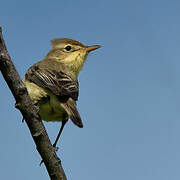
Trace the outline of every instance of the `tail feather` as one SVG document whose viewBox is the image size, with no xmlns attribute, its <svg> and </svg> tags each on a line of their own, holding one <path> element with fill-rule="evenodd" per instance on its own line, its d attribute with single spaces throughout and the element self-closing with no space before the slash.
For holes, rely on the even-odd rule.
<svg viewBox="0 0 180 180">
<path fill-rule="evenodd" d="M 64 108 L 68 114 L 70 118 L 74 124 L 81 128 L 83 128 L 83 124 L 79 113 L 76 106 L 76 102 L 71 98 L 70 97 L 66 103 L 61 103 L 61 104 Z"/>
</svg>

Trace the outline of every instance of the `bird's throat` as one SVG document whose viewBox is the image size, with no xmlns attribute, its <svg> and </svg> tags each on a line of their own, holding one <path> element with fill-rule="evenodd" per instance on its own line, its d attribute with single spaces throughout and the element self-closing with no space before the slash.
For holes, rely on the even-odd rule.
<svg viewBox="0 0 180 180">
<path fill-rule="evenodd" d="M 84 64 L 86 59 L 87 55 L 86 53 L 80 53 L 75 56 L 71 56 L 66 59 L 65 59 L 64 63 L 66 63 L 66 65 L 67 65 L 74 71 L 76 75 L 78 75 Z"/>
</svg>

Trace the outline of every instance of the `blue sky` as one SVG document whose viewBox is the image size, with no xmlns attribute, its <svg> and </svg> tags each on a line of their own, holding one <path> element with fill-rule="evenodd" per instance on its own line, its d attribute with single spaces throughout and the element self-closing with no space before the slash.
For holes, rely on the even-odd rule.
<svg viewBox="0 0 180 180">
<path fill-rule="evenodd" d="M 58 156 L 62 159 L 62 163 L 68 179 L 73 180 L 111 179 L 136 180 L 180 180 L 180 174 L 180 57 L 180 1 L 174 0 L 153 0 L 149 1 L 141 0 L 106 0 L 95 1 L 71 0 L 65 1 L 52 0 L 26 1 L 20 0 L 16 1 L 2 0 L 0 7 L 0 23 L 3 28 L 4 37 L 10 54 L 16 67 L 22 78 L 29 66 L 42 59 L 50 49 L 50 40 L 57 37 L 69 37 L 80 41 L 88 45 L 99 44 L 103 47 L 91 53 L 79 77 L 80 85 L 80 92 L 78 107 L 84 123 L 84 129 L 76 128 L 70 120 L 64 129 L 61 139 L 58 144 L 59 148 Z M 26 124 L 21 123 L 22 116 L 19 111 L 14 108 L 14 99 L 6 84 L 0 74 L 1 101 L 0 102 L 1 112 L 0 140 L 1 144 L 0 153 L 0 165 L 1 179 L 29 180 L 34 179 L 49 179 L 44 165 L 39 168 L 40 157 L 33 142 Z M 50 139 L 54 141 L 61 123 L 45 123 Z"/>
</svg>

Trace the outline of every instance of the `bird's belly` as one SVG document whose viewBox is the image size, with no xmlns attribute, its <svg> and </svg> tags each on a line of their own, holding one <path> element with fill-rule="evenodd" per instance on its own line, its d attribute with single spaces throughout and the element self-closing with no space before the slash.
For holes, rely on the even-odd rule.
<svg viewBox="0 0 180 180">
<path fill-rule="evenodd" d="M 49 121 L 61 121 L 66 120 L 68 119 L 68 115 L 64 109 L 61 105 L 59 101 L 55 98 L 54 100 L 52 96 L 51 99 L 47 101 L 41 101 L 39 104 L 40 111 L 39 112 L 42 119 L 42 120 Z"/>
</svg>

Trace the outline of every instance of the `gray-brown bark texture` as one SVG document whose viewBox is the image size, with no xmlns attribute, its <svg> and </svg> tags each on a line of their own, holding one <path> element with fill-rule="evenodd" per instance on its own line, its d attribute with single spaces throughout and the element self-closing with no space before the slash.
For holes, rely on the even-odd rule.
<svg viewBox="0 0 180 180">
<path fill-rule="evenodd" d="M 66 176 L 63 169 L 61 164 L 61 160 L 57 157 L 55 150 L 52 145 L 50 141 L 44 126 L 38 113 L 38 109 L 33 104 L 27 92 L 27 90 L 18 73 L 13 63 L 12 62 L 7 50 L 6 47 L 2 34 L 2 30 L 0 26 L 0 70 L 12 93 L 16 101 L 16 108 L 18 108 L 21 112 L 28 126 L 33 139 L 36 145 L 38 151 L 41 156 L 43 161 L 45 165 L 51 180 L 66 180 Z"/>
</svg>

